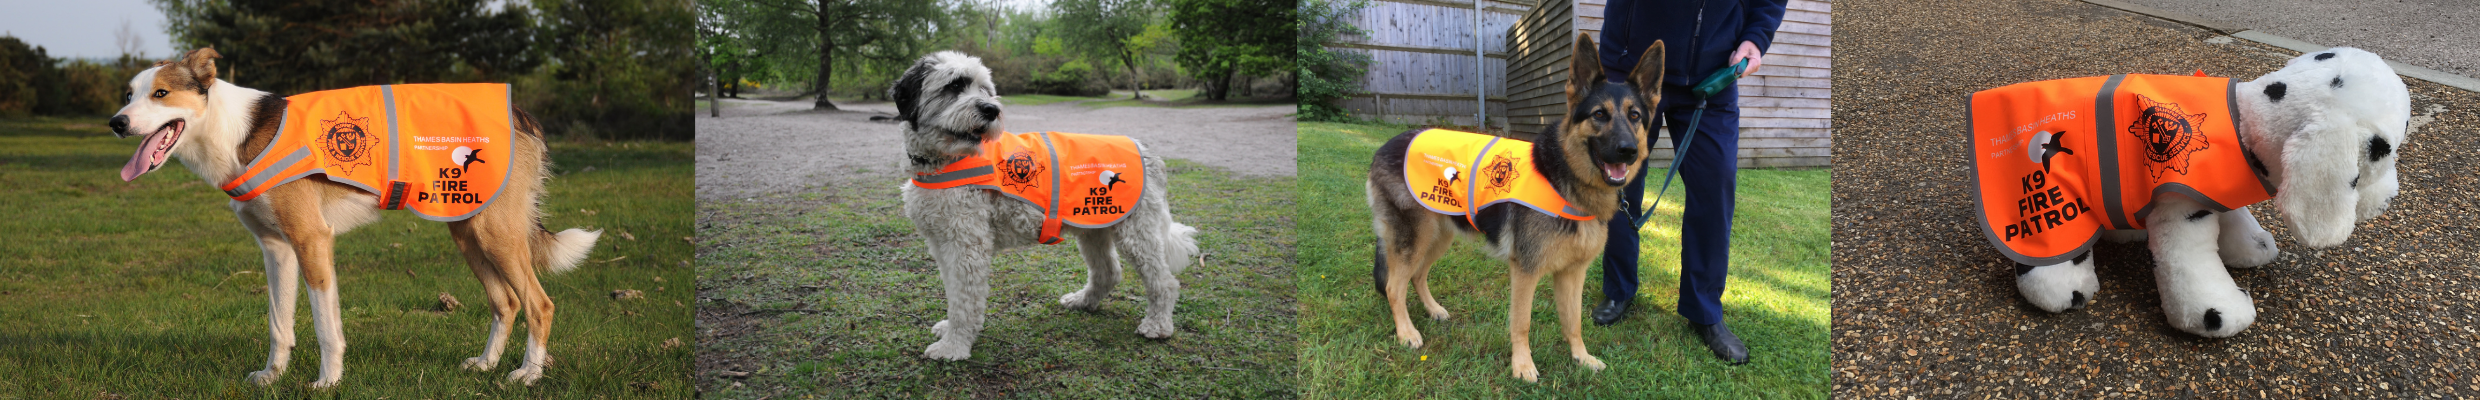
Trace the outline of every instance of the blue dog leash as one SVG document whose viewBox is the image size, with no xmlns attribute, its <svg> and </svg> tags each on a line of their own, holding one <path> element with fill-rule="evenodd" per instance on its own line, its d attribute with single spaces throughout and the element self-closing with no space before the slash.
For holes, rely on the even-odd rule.
<svg viewBox="0 0 2480 400">
<path fill-rule="evenodd" d="M 1698 103 L 1692 114 L 1690 123 L 1681 143 L 1666 171 L 1662 186 L 1655 196 L 1652 206 L 1635 214 L 1637 228 L 1641 229 L 1649 220 L 1646 216 L 1656 210 L 1676 175 L 1678 169 L 1688 150 L 1693 145 L 1696 133 L 1701 128 L 1701 119 L 1707 106 L 1709 98 L 1734 84 L 1739 74 L 1747 66 L 1748 61 L 1744 59 L 1727 70 L 1717 72 L 1692 88 L 1692 95 L 1696 96 Z"/>
</svg>

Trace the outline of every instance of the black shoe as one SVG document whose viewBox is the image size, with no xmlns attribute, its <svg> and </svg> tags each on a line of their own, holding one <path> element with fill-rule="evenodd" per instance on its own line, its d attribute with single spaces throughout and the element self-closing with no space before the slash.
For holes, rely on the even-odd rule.
<svg viewBox="0 0 2480 400">
<path fill-rule="evenodd" d="M 1607 300 L 1593 311 L 1594 322 L 1598 325 L 1609 325 L 1624 319 L 1630 307 L 1630 301 L 1625 299 Z"/>
<path fill-rule="evenodd" d="M 1692 328 L 1699 337 L 1717 356 L 1733 365 L 1741 365 L 1748 362 L 1748 353 L 1743 343 L 1725 324 L 1719 322 L 1712 325 L 1699 325 L 1691 323 Z"/>
</svg>

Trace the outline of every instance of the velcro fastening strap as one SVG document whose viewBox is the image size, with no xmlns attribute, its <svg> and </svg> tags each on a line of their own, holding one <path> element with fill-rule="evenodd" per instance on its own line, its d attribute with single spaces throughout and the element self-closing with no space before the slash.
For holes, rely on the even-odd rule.
<svg viewBox="0 0 2480 400">
<path fill-rule="evenodd" d="M 409 187 L 408 182 L 398 181 L 390 181 L 387 185 L 386 194 L 381 205 L 381 209 L 394 210 L 401 210 Z"/>
<path fill-rule="evenodd" d="M 1054 216 L 1050 218 L 1046 218 L 1043 222 L 1037 241 L 1042 244 L 1049 245 L 1060 243 L 1059 235 L 1062 225 L 1062 220 Z"/>
</svg>

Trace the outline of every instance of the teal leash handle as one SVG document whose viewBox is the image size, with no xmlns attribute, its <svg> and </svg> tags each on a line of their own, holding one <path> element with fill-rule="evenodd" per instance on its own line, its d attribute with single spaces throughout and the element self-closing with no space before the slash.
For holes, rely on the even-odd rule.
<svg viewBox="0 0 2480 400">
<path fill-rule="evenodd" d="M 1674 179 L 1682 161 L 1693 144 L 1707 105 L 1707 99 L 1734 84 L 1739 74 L 1747 66 L 1748 61 L 1744 59 L 1727 70 L 1719 71 L 1692 88 L 1692 94 L 1697 97 L 1699 102 L 1692 114 L 1689 127 L 1669 166 L 1666 170 L 1663 182 L 1650 207 L 1635 214 L 1637 221 L 1637 229 L 1642 229 L 1650 220 L 1649 215 L 1656 210 Z"/>
</svg>

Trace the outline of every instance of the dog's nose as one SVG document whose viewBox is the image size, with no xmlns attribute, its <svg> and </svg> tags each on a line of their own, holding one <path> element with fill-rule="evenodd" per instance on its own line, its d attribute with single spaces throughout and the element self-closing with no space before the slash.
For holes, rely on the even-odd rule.
<svg viewBox="0 0 2480 400">
<path fill-rule="evenodd" d="M 1001 112 L 1000 107 L 995 104 L 987 103 L 981 103 L 976 105 L 976 110 L 982 119 L 996 119 Z"/>
<path fill-rule="evenodd" d="M 129 123 L 128 118 L 124 115 L 115 115 L 110 119 L 108 124 L 114 134 L 120 137 L 125 137 Z"/>
<path fill-rule="evenodd" d="M 1622 158 L 1627 159 L 1635 158 L 1641 150 L 1640 143 L 1632 138 L 1622 137 L 1614 147 L 1615 152 Z"/>
</svg>

